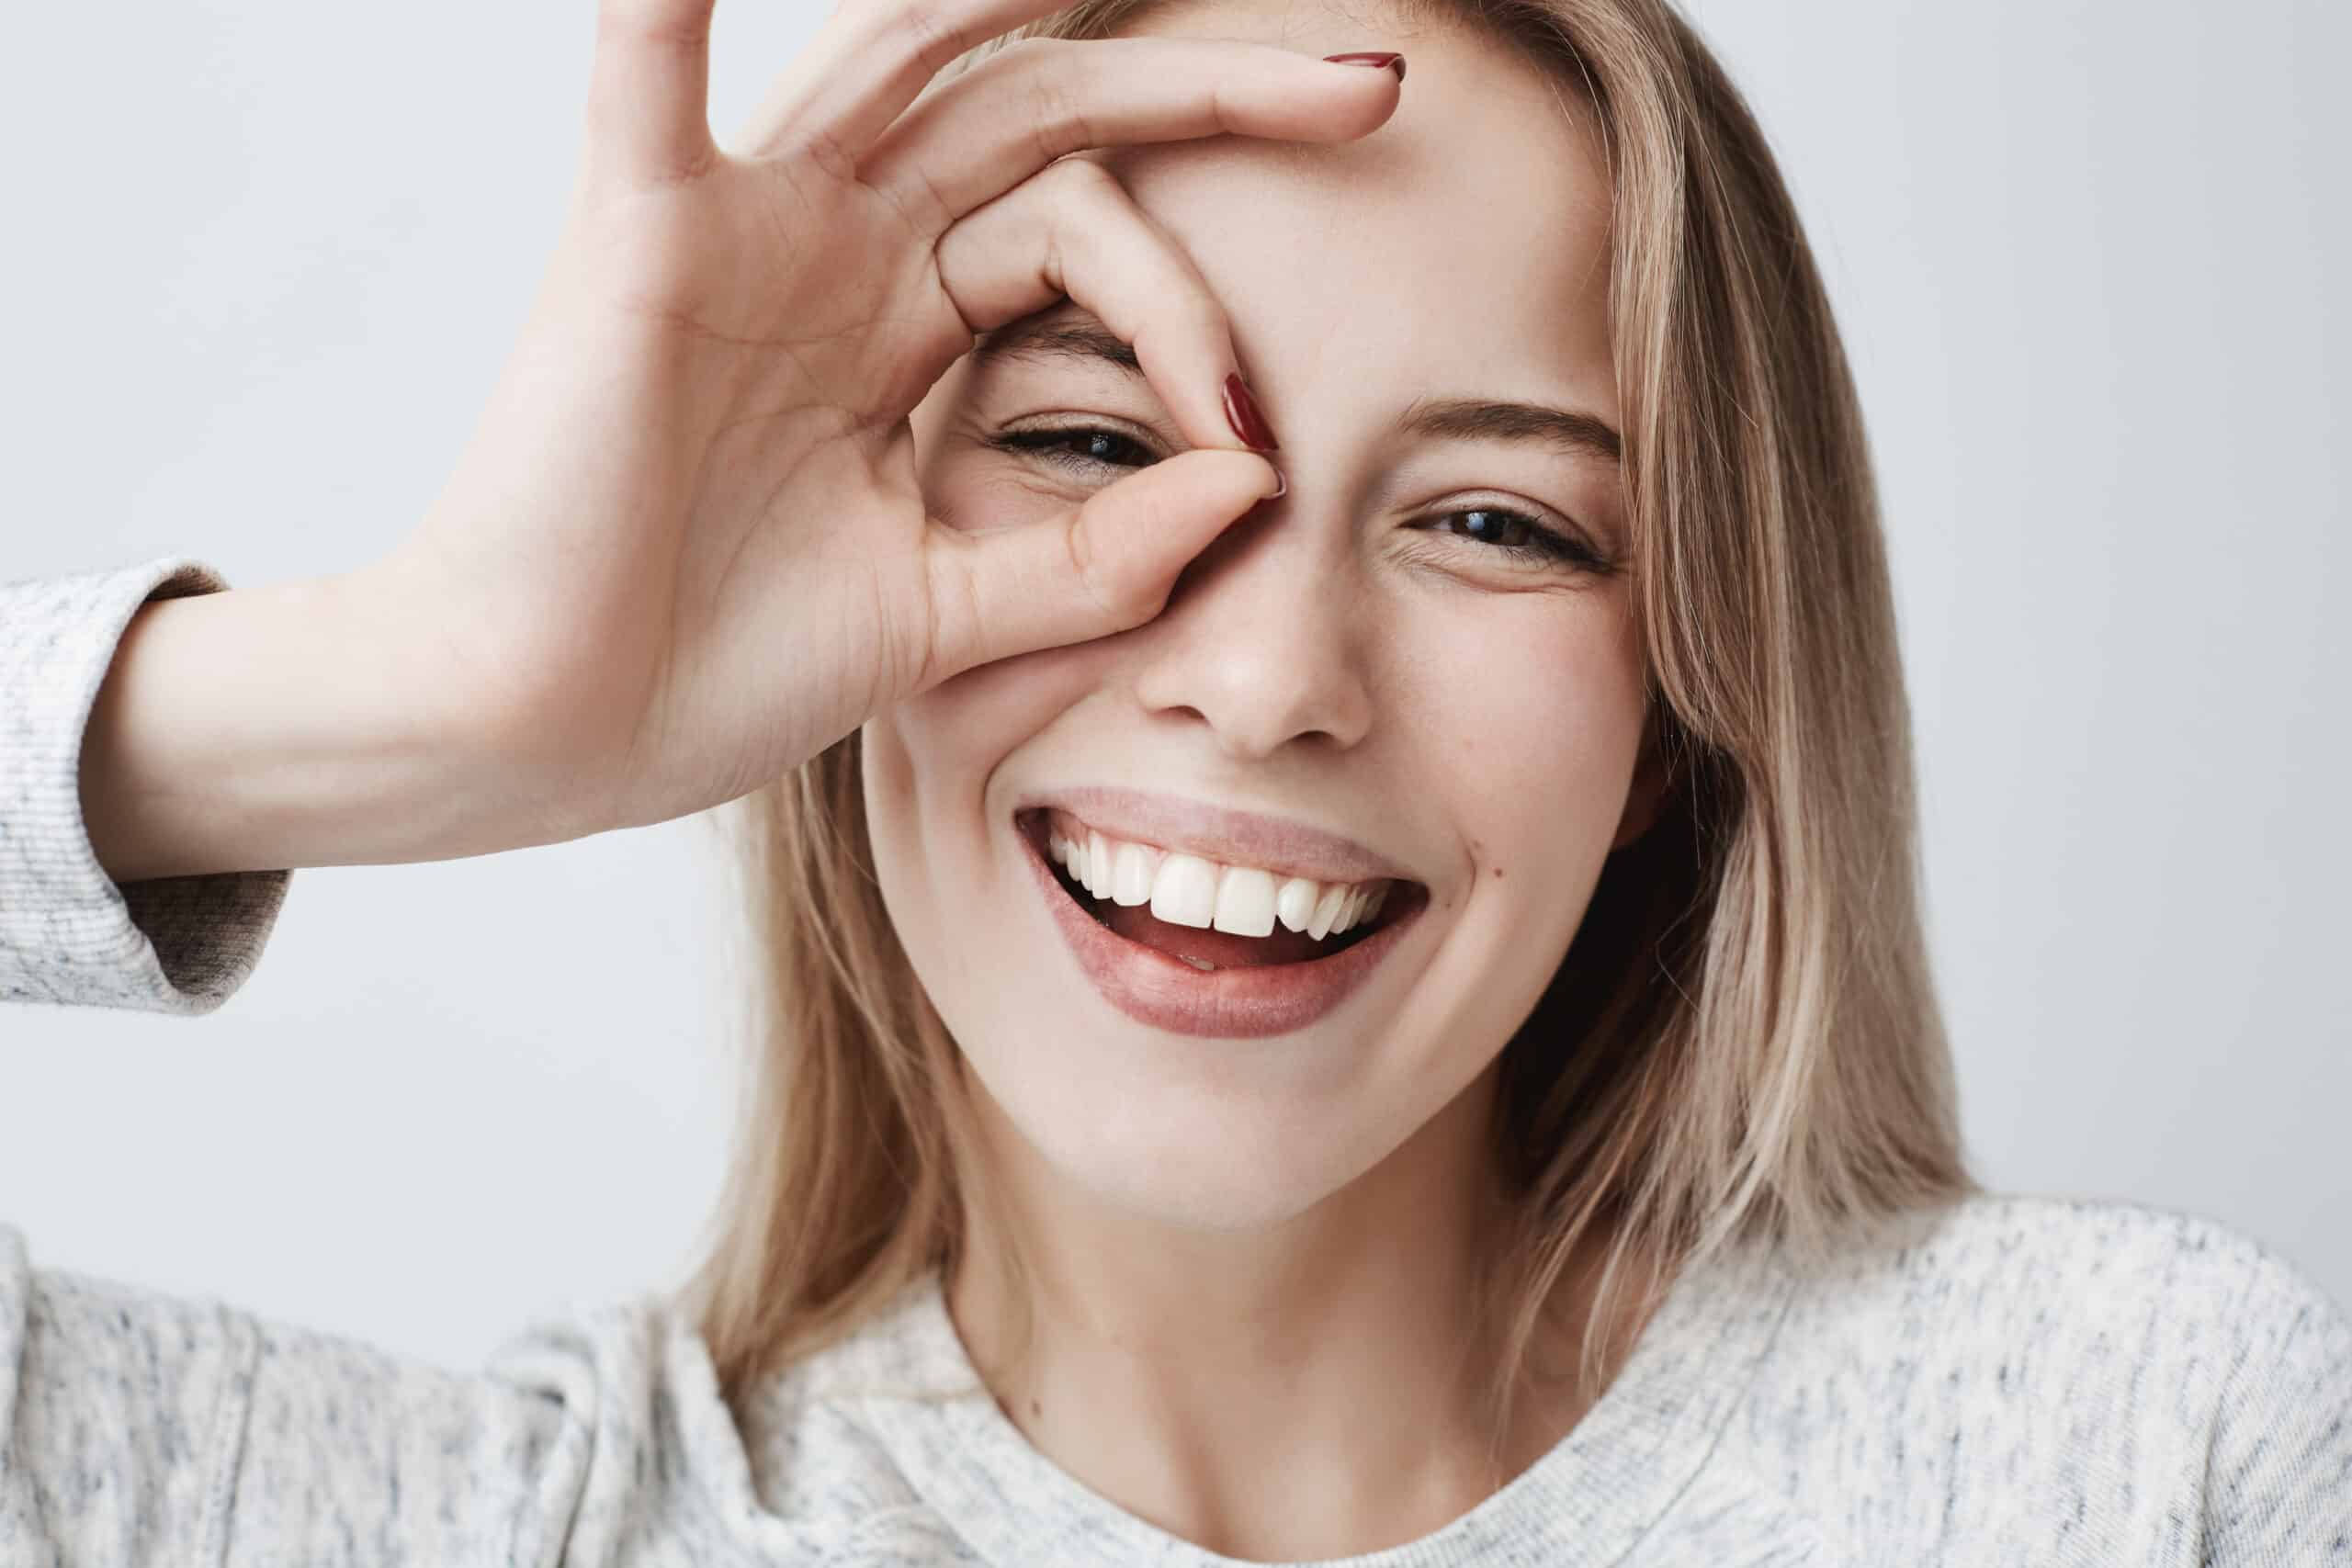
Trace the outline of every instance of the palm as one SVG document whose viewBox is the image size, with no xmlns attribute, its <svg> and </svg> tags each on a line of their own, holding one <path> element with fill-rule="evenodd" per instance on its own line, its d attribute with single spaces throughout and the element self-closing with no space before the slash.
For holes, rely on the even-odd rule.
<svg viewBox="0 0 2352 1568">
<path fill-rule="evenodd" d="M 896 207 L 876 191 L 796 165 L 729 163 L 662 223 L 636 229 L 637 243 L 680 246 L 673 301 L 656 320 L 688 362 L 695 385 L 719 389 L 700 414 L 702 448 L 682 518 L 651 531 L 630 582 L 644 598 L 628 608 L 631 622 L 667 628 L 639 720 L 638 803 L 623 803 L 622 819 L 654 817 L 673 796 L 671 773 L 722 776 L 727 798 L 757 785 L 854 728 L 868 713 L 927 682 L 933 616 L 922 555 L 931 527 L 917 482 L 908 412 L 944 367 L 969 346 L 969 333 Z M 896 276 L 874 264 L 894 255 L 910 259 Z M 778 670 L 778 650 L 789 642 L 793 669 Z"/>
<path fill-rule="evenodd" d="M 626 749 L 614 799 L 602 814 L 625 824 L 673 814 L 680 789 L 731 799 L 827 744 L 924 677 L 924 515 L 904 412 L 937 371 L 969 345 L 960 317 L 926 266 L 877 267 L 878 258 L 928 256 L 906 237 L 904 217 L 879 193 L 794 166 L 729 160 L 695 183 L 575 210 L 576 232 L 515 361 L 532 379 L 529 428 L 503 423 L 495 458 L 478 439 L 479 460 L 512 464 L 526 451 L 591 452 L 594 463 L 568 484 L 563 526 L 486 530 L 479 516 L 431 520 L 408 545 L 479 564 L 465 577 L 489 585 L 526 574 L 536 591 L 475 615 L 449 605 L 461 669 L 503 671 L 520 745 L 553 765 Z M 649 394 L 676 423 L 648 420 Z"/>
</svg>

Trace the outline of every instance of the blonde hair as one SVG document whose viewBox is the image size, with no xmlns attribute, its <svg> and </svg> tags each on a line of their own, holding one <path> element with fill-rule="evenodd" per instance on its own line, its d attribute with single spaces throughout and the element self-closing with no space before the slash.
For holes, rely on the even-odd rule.
<svg viewBox="0 0 2352 1568">
<path fill-rule="evenodd" d="M 1484 1309 L 1503 1349 L 1490 1396 L 1498 1444 L 1556 1289 L 1596 1243 L 1604 1260 L 1589 1324 L 1606 1323 L 1639 1258 L 1686 1268 L 1739 1242 L 1777 1240 L 1801 1262 L 1899 1235 L 1928 1212 L 1982 1190 L 1962 1166 L 1952 1069 L 1926 956 L 1918 903 L 1913 763 L 1891 595 L 1863 421 L 1827 300 L 1789 195 L 1752 114 L 1700 38 L 1666 0 L 1399 0 L 1398 17 L 1465 28 L 1544 70 L 1596 118 L 1612 197 L 1611 308 L 1636 603 L 1650 666 L 1656 739 L 1671 771 L 1664 806 L 1648 833 L 1613 855 L 1549 989 L 1501 1053 L 1494 1148 L 1511 1203 Z M 741 804 L 755 941 L 765 980 L 735 1163 L 688 1301 L 729 1398 L 850 1331 L 927 1270 L 956 1266 L 978 1171 L 961 1059 L 898 941 L 874 878 L 855 733 Z M 1022 38 L 1113 35 L 1166 0 L 1083 0 L 961 56 L 954 73 Z M 1587 1331 L 1581 1370 L 1589 1379 L 1609 1347 Z"/>
</svg>

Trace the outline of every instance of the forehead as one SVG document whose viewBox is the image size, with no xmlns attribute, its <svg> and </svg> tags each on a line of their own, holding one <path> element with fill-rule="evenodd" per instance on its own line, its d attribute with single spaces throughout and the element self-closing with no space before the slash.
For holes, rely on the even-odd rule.
<svg viewBox="0 0 2352 1568">
<path fill-rule="evenodd" d="M 1363 387 L 1565 400 L 1614 416 L 1607 310 L 1610 194 L 1592 112 L 1575 91 L 1544 71 L 1464 28 L 1339 17 L 1311 0 L 1302 5 L 1182 5 L 1157 12 L 1123 30 L 1129 36 L 1222 38 L 1268 44 L 1312 56 L 1376 48 L 1402 50 L 1409 68 L 1396 114 L 1366 136 L 1343 143 L 1285 142 L 1228 135 L 1090 150 L 1083 154 L 1116 173 L 1137 204 L 1182 245 L 1234 320 L 1240 352 L 1256 375 L 1322 370 Z"/>
</svg>

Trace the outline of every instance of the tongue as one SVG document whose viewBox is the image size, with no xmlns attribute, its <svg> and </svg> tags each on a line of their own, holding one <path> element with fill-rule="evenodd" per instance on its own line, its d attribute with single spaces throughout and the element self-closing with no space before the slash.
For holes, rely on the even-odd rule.
<svg viewBox="0 0 2352 1568">
<path fill-rule="evenodd" d="M 1114 903 L 1096 906 L 1106 924 L 1120 935 L 1164 953 L 1204 962 L 1218 968 L 1256 966 L 1301 962 L 1325 955 L 1337 948 L 1338 939 L 1315 940 L 1304 931 L 1292 931 L 1277 921 L 1272 933 L 1264 937 L 1250 937 L 1164 921 L 1152 915 L 1148 905 L 1123 906 Z"/>
</svg>

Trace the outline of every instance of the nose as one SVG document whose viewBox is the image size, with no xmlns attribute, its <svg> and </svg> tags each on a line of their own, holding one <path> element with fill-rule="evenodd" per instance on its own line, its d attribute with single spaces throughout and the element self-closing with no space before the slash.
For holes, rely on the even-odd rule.
<svg viewBox="0 0 2352 1568">
<path fill-rule="evenodd" d="M 1289 494 L 1265 502 L 1222 532 L 1180 575 L 1159 615 L 1143 630 L 1141 661 L 1133 678 L 1136 697 L 1154 718 L 1188 718 L 1205 724 L 1224 751 L 1236 759 L 1261 760 L 1295 738 L 1321 735 L 1341 749 L 1357 745 L 1370 727 L 1373 705 L 1354 630 L 1360 619 L 1358 578 L 1332 541 L 1351 536 L 1345 526 L 1310 515 L 1295 483 Z"/>
</svg>

